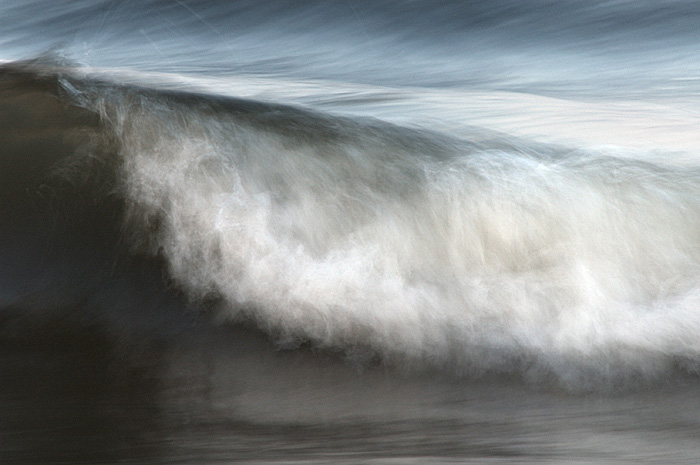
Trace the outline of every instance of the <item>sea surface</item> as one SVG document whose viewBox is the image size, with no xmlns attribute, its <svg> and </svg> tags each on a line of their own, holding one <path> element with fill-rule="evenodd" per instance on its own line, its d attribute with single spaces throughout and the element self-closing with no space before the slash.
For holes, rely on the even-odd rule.
<svg viewBox="0 0 700 465">
<path fill-rule="evenodd" d="M 438 464 L 442 463 L 697 464 L 700 458 L 700 3 L 693 1 L 428 1 L 0 0 L 0 464 Z"/>
</svg>

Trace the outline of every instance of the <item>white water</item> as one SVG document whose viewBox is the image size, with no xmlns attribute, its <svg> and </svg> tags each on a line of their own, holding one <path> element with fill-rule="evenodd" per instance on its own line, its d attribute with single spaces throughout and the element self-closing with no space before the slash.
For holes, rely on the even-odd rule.
<svg viewBox="0 0 700 465">
<path fill-rule="evenodd" d="M 134 216 L 147 224 L 159 223 L 151 249 L 165 255 L 173 277 L 194 296 L 221 296 L 220 316 L 225 320 L 252 319 L 282 346 L 293 347 L 304 341 L 364 359 L 375 356 L 404 365 L 450 366 L 452 370 L 525 372 L 536 379 L 553 374 L 570 387 L 633 377 L 655 377 L 680 366 L 694 371 L 700 354 L 700 272 L 700 189 L 695 162 L 682 156 L 659 158 L 659 152 L 645 153 L 623 148 L 564 148 L 465 127 L 474 137 L 442 135 L 365 120 L 341 119 L 276 108 L 208 110 L 205 104 L 177 103 L 156 95 L 116 90 L 87 101 L 114 124 L 124 159 L 123 186 Z"/>
</svg>

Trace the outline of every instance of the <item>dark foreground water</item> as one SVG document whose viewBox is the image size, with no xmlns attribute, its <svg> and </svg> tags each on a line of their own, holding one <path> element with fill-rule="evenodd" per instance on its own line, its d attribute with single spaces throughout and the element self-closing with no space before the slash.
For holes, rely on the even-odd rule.
<svg viewBox="0 0 700 465">
<path fill-rule="evenodd" d="M 226 331 L 207 335 L 207 341 L 189 341 L 137 355 L 149 360 L 120 359 L 93 342 L 54 343 L 50 348 L 3 348 L 1 393 L 3 463 L 488 463 L 693 463 L 700 454 L 697 438 L 700 416 L 695 403 L 700 390 L 694 380 L 669 387 L 614 394 L 575 394 L 527 386 L 509 379 L 474 382 L 437 375 L 407 377 L 382 368 L 358 370 L 330 358 L 307 352 L 274 352 L 256 337 Z M 232 349 L 231 339 L 241 346 Z"/>
<path fill-rule="evenodd" d="M 0 463 L 698 463 L 700 414 L 700 58 L 700 9 L 695 2 L 228 2 L 184 1 L 0 2 Z"/>
</svg>

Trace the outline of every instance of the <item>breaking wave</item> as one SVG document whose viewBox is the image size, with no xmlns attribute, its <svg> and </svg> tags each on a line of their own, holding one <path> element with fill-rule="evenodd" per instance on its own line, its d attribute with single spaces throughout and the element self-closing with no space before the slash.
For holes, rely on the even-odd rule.
<svg viewBox="0 0 700 465">
<path fill-rule="evenodd" d="M 99 307 L 101 326 L 187 330 L 180 314 L 203 311 L 212 322 L 254 325 L 283 349 L 307 345 L 340 353 L 363 363 L 373 360 L 403 367 L 433 367 L 460 374 L 515 373 L 536 379 L 553 377 L 568 386 L 617 379 L 658 377 L 678 370 L 696 372 L 700 358 L 700 170 L 691 164 L 681 167 L 576 148 L 545 145 L 499 134 L 471 139 L 367 119 L 335 116 L 283 105 L 122 84 L 90 78 L 65 68 L 14 64 L 0 71 L 3 125 L 9 129 L 2 145 L 0 212 L 4 218 L 0 290 L 4 335 L 49 313 L 53 321 L 70 307 L 76 322 L 90 320 L 80 308 Z M 134 294 L 143 295 L 149 305 L 127 304 Z"/>
</svg>

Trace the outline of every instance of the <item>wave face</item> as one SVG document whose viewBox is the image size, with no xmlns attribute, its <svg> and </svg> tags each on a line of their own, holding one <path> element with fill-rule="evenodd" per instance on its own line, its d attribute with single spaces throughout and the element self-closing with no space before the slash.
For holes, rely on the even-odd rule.
<svg viewBox="0 0 700 465">
<path fill-rule="evenodd" d="M 515 373 L 538 380 L 552 377 L 569 386 L 697 371 L 700 352 L 700 172 L 694 163 L 676 164 L 534 142 L 489 132 L 469 139 L 357 117 L 341 117 L 278 104 L 114 83 L 52 64 L 7 65 L 2 71 L 2 106 L 12 135 L 3 141 L 2 178 L 3 251 L 2 296 L 5 322 L 39 318 L 36 308 L 51 307 L 51 320 L 65 320 L 65 307 L 99 307 L 99 316 L 78 315 L 77 320 L 113 329 L 151 326 L 161 332 L 182 332 L 192 305 L 220 323 L 241 323 L 259 328 L 282 348 L 304 345 L 339 352 L 361 363 L 376 360 L 406 368 L 434 367 L 460 374 Z M 148 309 L 124 310 L 133 294 L 144 295 Z"/>
</svg>

